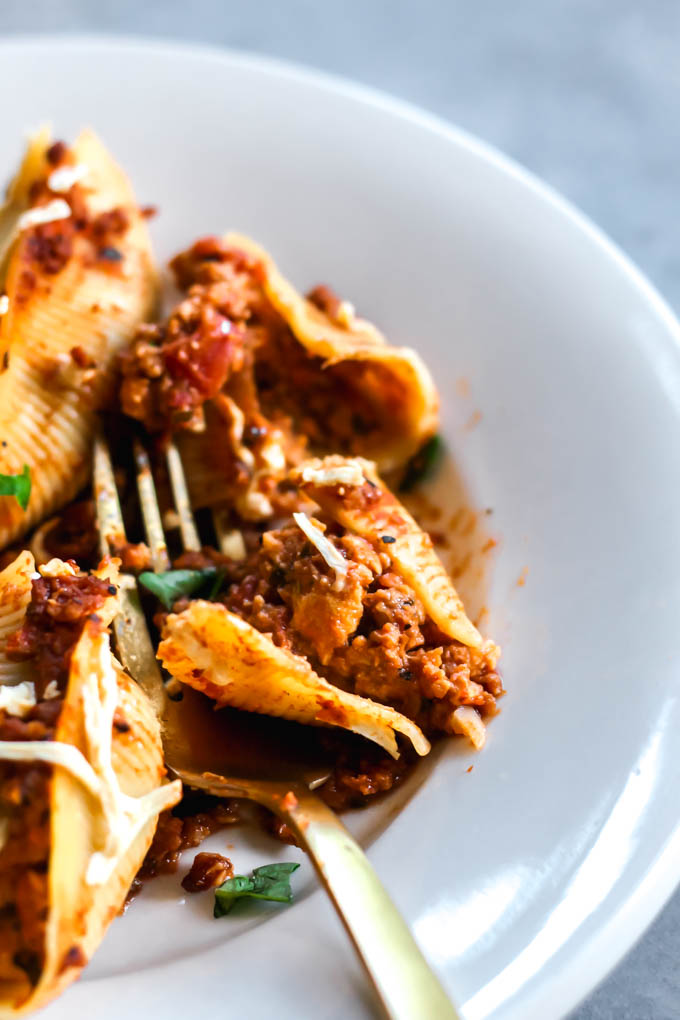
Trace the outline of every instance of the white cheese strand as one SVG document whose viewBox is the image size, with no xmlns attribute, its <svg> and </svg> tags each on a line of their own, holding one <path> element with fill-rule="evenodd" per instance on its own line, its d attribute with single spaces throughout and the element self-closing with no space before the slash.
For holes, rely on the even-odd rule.
<svg viewBox="0 0 680 1020">
<path fill-rule="evenodd" d="M 47 179 L 47 185 L 51 191 L 59 193 L 65 193 L 69 191 L 72 186 L 85 178 L 89 172 L 89 167 L 85 164 L 77 164 L 73 166 L 64 166 L 53 171 Z"/>
<path fill-rule="evenodd" d="M 328 468 L 316 468 L 309 466 L 303 467 L 301 474 L 302 481 L 322 486 L 327 485 L 344 485 L 354 487 L 360 487 L 364 482 L 364 475 L 361 467 L 355 460 L 346 464 Z"/>
<path fill-rule="evenodd" d="M 110 876 L 120 858 L 130 846 L 145 823 L 160 812 L 176 802 L 179 782 L 160 787 L 138 798 L 128 796 L 121 790 L 112 762 L 113 719 L 118 699 L 118 686 L 108 641 L 102 637 L 98 643 L 99 662 L 97 670 L 89 672 L 82 690 L 84 718 L 90 760 L 100 780 L 99 798 L 107 834 L 104 848 L 92 854 L 86 875 L 87 884 L 102 885 Z"/>
<path fill-rule="evenodd" d="M 2 294 L 0 297 L 0 317 L 5 315 L 8 311 L 10 306 L 10 302 L 8 294 Z"/>
<path fill-rule="evenodd" d="M 92 853 L 85 878 L 89 885 L 100 885 L 107 881 L 123 856 L 145 824 L 164 810 L 177 802 L 182 787 L 179 781 L 159 787 L 139 797 L 130 797 L 121 790 L 112 762 L 113 718 L 118 699 L 118 686 L 107 636 L 102 633 L 97 646 L 98 666 L 84 675 L 82 693 L 84 721 L 89 761 L 76 746 L 56 741 L 0 741 L 0 760 L 45 763 L 65 769 L 98 801 L 103 827 L 106 833 L 103 848 Z"/>
<path fill-rule="evenodd" d="M 55 741 L 0 741 L 0 760 L 48 764 L 58 766 L 64 769 L 80 782 L 93 796 L 98 797 L 100 785 L 98 778 L 93 768 L 78 749 L 72 745 Z"/>
<path fill-rule="evenodd" d="M 14 685 L 0 685 L 0 709 L 4 709 L 9 715 L 24 718 L 36 704 L 35 685 L 30 681 L 24 681 Z"/>
<path fill-rule="evenodd" d="M 28 210 L 19 217 L 18 224 L 19 231 L 22 231 L 30 227 L 69 218 L 71 215 L 71 209 L 68 203 L 63 199 L 55 199 L 42 206 L 35 207 Z"/>
<path fill-rule="evenodd" d="M 476 749 L 481 749 L 484 745 L 486 738 L 486 731 L 485 724 L 476 710 L 473 706 L 466 705 L 457 707 L 452 715 L 452 725 L 455 732 L 467 736 Z"/>
<path fill-rule="evenodd" d="M 333 586 L 335 590 L 342 590 L 346 580 L 348 568 L 348 564 L 345 559 L 319 528 L 315 526 L 306 514 L 301 512 L 294 512 L 293 517 L 298 526 L 317 549 L 325 561 L 335 572 L 335 581 Z"/>
<path fill-rule="evenodd" d="M 56 698 L 60 696 L 59 688 L 55 680 L 51 680 L 46 686 L 43 695 L 43 700 L 50 700 Z"/>
</svg>

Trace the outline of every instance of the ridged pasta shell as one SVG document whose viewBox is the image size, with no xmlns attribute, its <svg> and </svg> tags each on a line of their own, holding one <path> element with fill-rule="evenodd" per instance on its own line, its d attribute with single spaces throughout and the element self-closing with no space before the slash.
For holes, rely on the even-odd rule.
<svg viewBox="0 0 680 1020">
<path fill-rule="evenodd" d="M 417 594 L 426 612 L 445 635 L 475 649 L 482 645 L 482 637 L 467 616 L 462 602 L 435 551 L 430 538 L 380 479 L 374 464 L 360 458 L 329 457 L 307 461 L 291 472 L 292 479 L 298 482 L 301 490 L 321 507 L 322 511 L 350 531 L 378 545 L 381 551 L 390 557 L 394 571 L 403 577 Z M 341 469 L 367 481 L 359 485 L 325 482 L 324 475 L 331 477 Z M 384 536 L 395 540 L 387 544 L 382 541 Z"/>
<path fill-rule="evenodd" d="M 271 640 L 220 604 L 194 600 L 182 613 L 167 617 L 157 655 L 172 676 L 213 698 L 219 704 L 309 724 L 336 726 L 353 731 L 379 744 L 394 757 L 398 756 L 395 732 L 407 736 L 420 756 L 429 753 L 430 745 L 420 729 L 410 720 L 391 708 L 337 688 L 315 673 L 307 660 L 275 645 Z"/>
<path fill-rule="evenodd" d="M 50 829 L 50 851 L 48 871 L 48 911 L 43 972 L 35 988 L 0 972 L 0 1019 L 22 1016 L 44 1005 L 75 979 L 98 946 L 106 929 L 121 908 L 131 882 L 143 860 L 154 833 L 157 816 L 149 818 L 120 859 L 108 880 L 102 885 L 89 885 L 85 879 L 88 863 L 95 848 L 101 842 L 89 792 L 64 769 L 54 765 L 49 787 Z M 83 688 L 101 668 L 102 656 L 109 656 L 118 688 L 118 708 L 130 728 L 124 733 L 114 727 L 111 746 L 113 767 L 122 792 L 137 797 L 161 787 L 165 775 L 158 722 L 145 694 L 119 667 L 109 650 L 109 638 L 103 620 L 88 620 L 72 655 L 67 692 L 54 740 L 74 746 L 87 756 L 87 745 Z M 33 572 L 32 556 L 25 552 L 0 574 L 0 674 L 6 662 L 4 648 L 11 615 L 16 626 L 21 625 L 30 592 L 30 577 Z M 109 606 L 104 606 L 101 616 L 109 616 Z"/>
<path fill-rule="evenodd" d="M 92 262 L 86 240 L 76 234 L 72 256 L 58 274 L 38 278 L 35 286 L 18 301 L 27 240 L 25 232 L 12 242 L 3 286 L 9 298 L 9 310 L 0 320 L 0 358 L 4 366 L 0 379 L 0 473 L 19 474 L 27 463 L 32 475 L 32 494 L 25 512 L 12 496 L 0 496 L 0 549 L 23 535 L 29 528 L 72 499 L 89 477 L 91 440 L 97 411 L 112 397 L 115 354 L 128 343 L 138 323 L 151 315 L 156 301 L 157 283 L 148 233 L 128 180 L 93 133 L 83 132 L 72 148 L 76 161 L 87 166 L 88 205 L 93 214 L 122 206 L 130 218 L 130 227 L 117 245 L 123 256 L 121 272 L 113 273 Z M 29 184 L 45 171 L 45 150 L 48 140 L 43 132 L 32 142 L 18 175 L 9 190 L 9 201 L 0 215 L 0 236 L 3 223 L 16 218 L 25 208 Z M 96 377 L 85 384 L 69 353 L 79 347 L 98 370 Z"/>
<path fill-rule="evenodd" d="M 14 685 L 30 678 L 30 665 L 26 662 L 12 662 L 6 658 L 6 646 L 8 637 L 19 629 L 23 623 L 28 605 L 31 599 L 32 577 L 35 571 L 34 559 L 30 552 L 22 551 L 13 562 L 0 573 L 0 684 Z"/>
<path fill-rule="evenodd" d="M 382 419 L 383 429 L 369 442 L 357 436 L 357 452 L 377 462 L 380 470 L 386 473 L 402 467 L 436 431 L 438 424 L 438 397 L 431 375 L 419 355 L 410 348 L 391 346 L 374 326 L 364 320 L 349 317 L 347 329 L 335 324 L 326 314 L 300 295 L 290 282 L 284 278 L 267 252 L 249 238 L 235 233 L 226 236 L 227 243 L 257 257 L 264 269 L 264 289 L 271 303 L 288 324 L 297 339 L 311 355 L 323 359 L 325 371 L 341 363 L 354 363 L 357 387 L 364 390 L 367 406 Z"/>
</svg>

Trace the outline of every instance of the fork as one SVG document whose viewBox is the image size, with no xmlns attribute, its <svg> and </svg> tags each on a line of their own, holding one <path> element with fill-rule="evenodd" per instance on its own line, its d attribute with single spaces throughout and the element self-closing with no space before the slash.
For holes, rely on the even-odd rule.
<svg viewBox="0 0 680 1020">
<path fill-rule="evenodd" d="M 298 843 L 307 853 L 353 943 L 387 1017 L 391 1020 L 457 1020 L 458 1014 L 360 847 L 334 812 L 313 791 L 329 777 L 329 767 L 309 745 L 309 727 L 230 709 L 214 710 L 214 703 L 195 690 L 184 689 L 181 702 L 169 697 L 153 647 L 134 575 L 121 575 L 121 609 L 112 623 L 118 654 L 123 665 L 150 698 L 160 722 L 166 769 L 186 785 L 222 797 L 246 798 L 267 807 L 290 827 Z M 94 489 L 102 555 L 106 555 L 126 538 L 109 447 L 101 434 L 95 438 L 93 463 Z M 171 566 L 149 458 L 141 443 L 135 440 L 133 451 L 140 504 L 153 571 L 167 571 Z M 192 511 L 180 454 L 171 442 L 166 455 L 171 490 L 184 550 L 199 551 L 202 546 Z M 215 514 L 215 527 L 220 541 L 220 525 Z"/>
</svg>

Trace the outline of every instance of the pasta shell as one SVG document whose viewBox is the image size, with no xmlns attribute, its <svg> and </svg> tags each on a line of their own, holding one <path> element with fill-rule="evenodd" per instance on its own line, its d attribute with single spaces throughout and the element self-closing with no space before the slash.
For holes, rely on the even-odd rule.
<svg viewBox="0 0 680 1020">
<path fill-rule="evenodd" d="M 163 629 L 163 639 L 158 649 L 158 656 L 172 676 L 213 698 L 218 704 L 284 718 L 306 724 L 337 726 L 357 733 L 379 744 L 394 757 L 398 756 L 395 732 L 408 737 L 419 755 L 430 752 L 429 742 L 414 723 L 393 709 L 337 688 L 315 673 L 307 660 L 275 645 L 271 640 L 220 604 L 196 601 L 181 613 L 169 616 Z"/>
<path fill-rule="evenodd" d="M 115 599 L 103 606 L 99 619 L 89 618 L 72 654 L 68 684 L 54 739 L 61 746 L 77 750 L 96 777 L 106 774 L 99 767 L 109 753 L 115 787 L 130 798 L 155 798 L 136 829 L 131 829 L 129 842 L 113 860 L 106 881 L 87 881 L 88 867 L 95 853 L 100 852 L 110 835 L 91 793 L 65 768 L 53 764 L 48 789 L 50 844 L 47 879 L 47 919 L 42 972 L 34 988 L 14 967 L 11 973 L 0 973 L 0 1018 L 11 1018 L 32 1012 L 59 994 L 78 975 L 99 944 L 108 925 L 120 910 L 128 889 L 152 839 L 159 811 L 178 801 L 181 791 L 179 783 L 163 786 L 164 772 L 159 726 L 151 706 L 140 688 L 124 673 L 111 654 L 104 620 L 115 607 Z M 28 600 L 33 563 L 29 553 L 23 553 L 0 574 L 0 670 L 7 664 L 4 649 L 11 611 L 17 626 L 21 624 Z M 106 685 L 128 727 L 124 733 L 109 723 L 100 735 L 103 751 L 99 758 L 93 755 L 92 696 L 105 721 Z M 110 564 L 100 576 L 109 576 Z"/>
<path fill-rule="evenodd" d="M 256 257 L 263 267 L 265 291 L 270 302 L 287 323 L 295 336 L 311 356 L 323 359 L 323 371 L 330 371 L 337 365 L 352 366 L 352 376 L 370 408 L 383 422 L 383 428 L 367 442 L 356 436 L 357 452 L 376 461 L 381 471 L 386 473 L 402 467 L 436 431 L 438 423 L 438 397 L 431 375 L 419 355 L 409 348 L 391 346 L 374 326 L 349 314 L 346 328 L 337 325 L 323 312 L 303 297 L 279 271 L 271 257 L 250 238 L 231 232 L 226 238 L 227 243 Z"/>
<path fill-rule="evenodd" d="M 10 303 L 0 322 L 0 357 L 3 367 L 0 379 L 0 473 L 18 474 L 26 463 L 31 471 L 32 493 L 26 512 L 13 497 L 0 497 L 0 547 L 9 544 L 50 513 L 69 502 L 86 482 L 90 471 L 90 448 L 97 412 L 111 397 L 114 384 L 114 363 L 117 350 L 126 345 L 138 323 L 153 312 L 157 289 L 149 236 L 126 177 L 93 133 L 83 132 L 72 148 L 76 161 L 87 168 L 87 204 L 92 215 L 120 207 L 128 214 L 130 226 L 117 244 L 122 258 L 120 271 L 112 272 L 93 260 L 90 247 L 81 235 L 74 236 L 72 253 L 59 273 L 34 274 L 34 283 L 28 290 L 24 277 L 30 230 L 14 235 L 5 259 L 4 288 Z M 15 224 L 26 206 L 30 184 L 46 174 L 45 152 L 48 139 L 43 133 L 32 142 L 0 217 L 0 245 L 5 223 Z M 87 365 L 96 367 L 87 376 L 70 355 L 78 349 Z"/>
<path fill-rule="evenodd" d="M 467 616 L 462 602 L 435 552 L 430 538 L 379 478 L 374 464 L 362 459 L 331 456 L 308 461 L 290 473 L 303 492 L 321 507 L 322 511 L 350 531 L 378 545 L 381 551 L 390 557 L 393 569 L 404 578 L 417 594 L 427 613 L 445 635 L 471 647 L 480 648 L 483 639 Z M 343 473 L 348 481 L 338 482 Z"/>
</svg>

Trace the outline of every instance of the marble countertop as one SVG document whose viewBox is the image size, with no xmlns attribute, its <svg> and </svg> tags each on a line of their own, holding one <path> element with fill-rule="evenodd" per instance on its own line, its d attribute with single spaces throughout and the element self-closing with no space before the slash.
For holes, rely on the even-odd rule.
<svg viewBox="0 0 680 1020">
<path fill-rule="evenodd" d="M 680 174 L 677 163 L 680 150 L 680 2 L 674 0 L 516 0 L 513 4 L 500 0 L 251 0 L 248 4 L 228 0 L 96 0 L 4 0 L 0 6 L 0 33 L 97 31 L 202 40 L 294 60 L 368 83 L 428 108 L 494 144 L 549 182 L 588 214 L 634 259 L 676 310 L 680 312 Z M 676 1020 L 680 1015 L 680 896 L 679 892 L 625 960 L 573 1014 L 569 1020 Z"/>
</svg>

